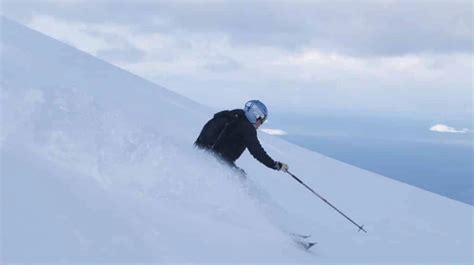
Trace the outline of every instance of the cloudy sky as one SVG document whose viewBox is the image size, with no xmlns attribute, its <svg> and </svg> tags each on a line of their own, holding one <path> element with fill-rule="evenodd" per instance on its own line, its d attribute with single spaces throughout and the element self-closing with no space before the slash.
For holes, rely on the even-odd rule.
<svg viewBox="0 0 474 265">
<path fill-rule="evenodd" d="M 427 113 L 432 114 L 447 113 L 457 116 L 472 116 L 473 52 L 473 3 L 469 1 L 288 1 L 149 1 L 52 0 L 46 1 L 2 0 L 2 14 L 7 17 L 65 42 L 152 81 L 209 106 L 230 108 L 241 106 L 246 99 L 259 98 L 275 109 L 310 112 L 329 111 Z"/>
</svg>

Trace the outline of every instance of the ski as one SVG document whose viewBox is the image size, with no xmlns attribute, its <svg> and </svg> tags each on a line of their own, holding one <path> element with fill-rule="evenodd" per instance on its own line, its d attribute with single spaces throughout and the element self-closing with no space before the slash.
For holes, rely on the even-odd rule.
<svg viewBox="0 0 474 265">
<path fill-rule="evenodd" d="M 306 250 L 312 249 L 311 248 L 318 243 L 315 242 L 311 242 L 307 240 L 312 236 L 310 235 L 306 235 L 294 233 L 290 233 L 290 235 L 295 243 Z"/>
<path fill-rule="evenodd" d="M 306 235 L 295 233 L 291 233 L 291 235 L 295 237 L 299 237 L 305 239 L 307 239 L 311 237 L 311 235 Z"/>
<path fill-rule="evenodd" d="M 306 250 L 310 250 L 313 246 L 317 244 L 316 242 L 307 242 L 295 240 L 295 241 L 298 245 Z"/>
</svg>

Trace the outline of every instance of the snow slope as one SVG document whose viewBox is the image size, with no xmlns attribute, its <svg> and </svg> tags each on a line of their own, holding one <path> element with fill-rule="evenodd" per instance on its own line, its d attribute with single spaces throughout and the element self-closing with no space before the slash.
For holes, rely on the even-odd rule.
<svg viewBox="0 0 474 265">
<path fill-rule="evenodd" d="M 473 207 L 437 195 L 334 160 L 288 143 L 272 136 L 259 134 L 270 156 L 289 164 L 292 171 L 344 212 L 366 227 L 369 233 L 358 233 L 355 227 L 285 174 L 265 168 L 246 153 L 237 163 L 249 173 L 249 179 L 243 180 L 209 156 L 193 148 L 192 143 L 203 125 L 212 114 L 210 109 L 75 49 L 2 17 L 1 22 L 1 131 L 0 136 L 1 158 L 1 263 L 25 262 L 289 262 L 405 263 L 410 262 L 473 263 Z M 281 231 L 283 227 L 294 232 L 311 233 L 319 243 L 311 252 L 302 251 Z"/>
</svg>

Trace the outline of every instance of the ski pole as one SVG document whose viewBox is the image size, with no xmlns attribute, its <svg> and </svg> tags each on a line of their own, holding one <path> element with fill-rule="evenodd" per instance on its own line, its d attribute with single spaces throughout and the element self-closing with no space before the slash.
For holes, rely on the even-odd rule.
<svg viewBox="0 0 474 265">
<path fill-rule="evenodd" d="M 338 209 L 330 203 L 323 197 L 316 192 L 310 187 L 307 185 L 301 180 L 290 172 L 289 171 L 285 171 L 290 175 L 297 181 L 308 189 L 314 194 L 326 203 L 343 216 L 348 220 L 359 228 L 359 233 L 361 230 L 365 232 L 366 233 L 368 232 L 365 230 L 363 225 L 361 226 L 359 225 L 351 219 Z"/>
</svg>

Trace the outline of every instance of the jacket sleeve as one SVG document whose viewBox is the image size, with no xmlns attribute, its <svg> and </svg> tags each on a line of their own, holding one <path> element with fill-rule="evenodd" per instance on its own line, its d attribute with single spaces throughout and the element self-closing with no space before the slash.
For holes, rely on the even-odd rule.
<svg viewBox="0 0 474 265">
<path fill-rule="evenodd" d="M 277 164 L 266 152 L 261 145 L 257 137 L 257 133 L 256 130 L 247 130 L 245 137 L 246 146 L 253 157 L 266 166 L 273 169 L 277 169 Z"/>
</svg>

